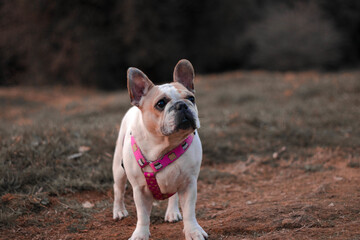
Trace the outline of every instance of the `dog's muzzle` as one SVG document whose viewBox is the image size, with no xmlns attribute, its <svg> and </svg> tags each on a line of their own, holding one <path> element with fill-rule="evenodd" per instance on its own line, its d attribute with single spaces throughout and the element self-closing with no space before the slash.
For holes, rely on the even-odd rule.
<svg viewBox="0 0 360 240">
<path fill-rule="evenodd" d="M 185 103 L 181 101 L 174 104 L 174 109 L 176 112 L 175 122 L 176 128 L 177 129 L 185 130 L 191 128 L 196 129 L 196 125 L 194 117 L 192 113 L 186 103 Z"/>
</svg>

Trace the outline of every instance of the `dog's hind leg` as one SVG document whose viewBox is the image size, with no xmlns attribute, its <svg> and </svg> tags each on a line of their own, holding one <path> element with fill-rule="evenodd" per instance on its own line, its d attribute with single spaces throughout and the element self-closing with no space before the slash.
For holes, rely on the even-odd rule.
<svg viewBox="0 0 360 240">
<path fill-rule="evenodd" d="M 114 155 L 113 165 L 114 189 L 114 198 L 113 215 L 113 219 L 121 219 L 129 215 L 125 207 L 124 200 L 125 189 L 127 180 L 126 173 L 122 163 L 123 159 L 123 153 L 122 155 L 123 146 L 124 134 L 122 134 L 122 130 L 120 130 L 119 136 Z"/>
<path fill-rule="evenodd" d="M 182 218 L 179 208 L 178 204 L 179 200 L 178 194 L 177 193 L 170 197 L 168 201 L 168 205 L 165 216 L 165 221 L 172 222 L 176 222 L 181 220 Z"/>
<path fill-rule="evenodd" d="M 114 198 L 113 215 L 113 219 L 121 219 L 129 215 L 125 207 L 124 200 L 125 189 L 126 183 L 126 175 L 124 170 L 123 170 L 121 166 L 120 169 L 119 167 L 114 175 Z"/>
</svg>

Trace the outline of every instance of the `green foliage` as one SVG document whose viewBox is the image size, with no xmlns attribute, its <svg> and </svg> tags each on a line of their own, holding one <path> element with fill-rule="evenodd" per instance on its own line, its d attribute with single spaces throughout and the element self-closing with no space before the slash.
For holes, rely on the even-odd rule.
<svg viewBox="0 0 360 240">
<path fill-rule="evenodd" d="M 140 67 L 155 82 L 168 82 L 172 75 L 172 68 L 180 58 L 189 58 L 193 63 L 198 73 L 215 72 L 254 66 L 275 69 L 336 67 L 341 64 L 358 63 L 360 54 L 358 45 L 360 20 L 358 1 L 316 1 L 317 5 L 302 1 L 302 6 L 288 0 L 266 1 L 240 0 L 178 1 L 172 0 L 163 2 L 138 0 L 110 1 L 93 0 L 89 1 L 37 1 L 3 0 L 0 4 L 0 85 L 20 83 L 34 85 L 52 84 L 79 85 L 111 89 L 126 86 L 126 69 L 130 66 Z"/>
<path fill-rule="evenodd" d="M 258 68 L 264 68 L 276 70 L 299 70 L 304 69 L 333 67 L 339 65 L 341 55 L 340 46 L 341 39 L 339 34 L 332 25 L 330 21 L 324 18 L 319 8 L 314 4 L 298 4 L 293 8 L 285 7 L 284 5 L 278 6 L 271 6 L 261 21 L 250 26 L 247 34 L 253 43 L 255 50 L 251 58 L 251 63 Z"/>
</svg>

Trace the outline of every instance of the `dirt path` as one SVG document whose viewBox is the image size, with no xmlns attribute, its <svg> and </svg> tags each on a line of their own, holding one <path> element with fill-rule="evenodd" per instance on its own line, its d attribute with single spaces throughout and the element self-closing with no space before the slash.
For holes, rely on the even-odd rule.
<svg viewBox="0 0 360 240">
<path fill-rule="evenodd" d="M 350 161 L 354 163 L 354 159 L 346 158 L 346 154 L 339 150 L 335 151 L 318 148 L 310 151 L 314 154 L 308 160 L 305 165 L 299 162 L 281 159 L 275 160 L 277 164 L 273 166 L 257 156 L 250 156 L 247 162 L 243 162 L 209 167 L 204 167 L 201 173 L 199 183 L 197 210 L 198 221 L 209 234 L 209 239 L 251 239 L 255 238 L 266 239 L 360 239 L 360 176 L 359 169 L 351 167 Z M 116 222 L 112 220 L 111 206 L 112 194 L 111 189 L 104 193 L 91 191 L 59 197 L 51 197 L 49 207 L 41 208 L 38 213 L 34 213 L 18 218 L 17 227 L 8 229 L 2 232 L 2 239 L 125 239 L 129 238 L 136 224 L 136 218 L 134 205 L 132 201 L 131 188 L 128 188 L 126 201 L 130 216 L 123 220 Z M 166 202 L 156 202 L 153 209 L 151 229 L 152 239 L 183 239 L 182 228 L 182 223 L 166 223 L 162 220 L 165 213 Z M 86 209 L 82 204 L 88 200 L 91 208 Z M 308 167 L 323 164 L 323 168 L 319 169 Z"/>
</svg>

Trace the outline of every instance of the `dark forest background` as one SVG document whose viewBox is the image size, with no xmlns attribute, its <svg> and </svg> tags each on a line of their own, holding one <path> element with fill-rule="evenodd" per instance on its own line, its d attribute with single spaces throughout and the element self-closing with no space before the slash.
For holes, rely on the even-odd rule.
<svg viewBox="0 0 360 240">
<path fill-rule="evenodd" d="M 320 70 L 333 70 L 358 67 L 360 60 L 360 0 L 323 0 L 303 1 L 281 0 L 211 0 L 205 1 L 183 0 L 153 1 L 139 0 L 109 1 L 95 0 L 64 0 L 60 1 L 40 0 L 33 1 L 19 0 L 1 0 L 0 5 L 0 85 L 12 85 L 16 84 L 35 85 L 55 84 L 88 86 L 109 89 L 124 87 L 126 83 L 126 70 L 130 65 L 142 69 L 154 82 L 171 81 L 173 67 L 180 58 L 189 58 L 198 73 L 209 73 L 240 69 L 297 70 L 315 69 Z"/>
</svg>

